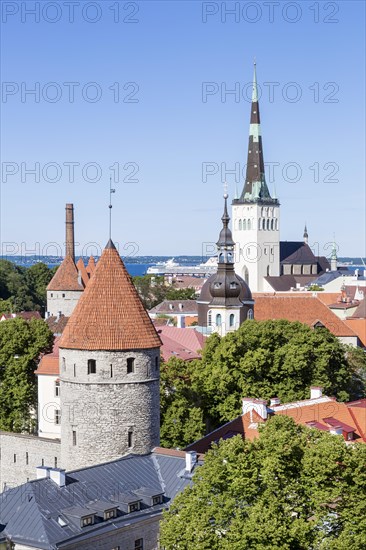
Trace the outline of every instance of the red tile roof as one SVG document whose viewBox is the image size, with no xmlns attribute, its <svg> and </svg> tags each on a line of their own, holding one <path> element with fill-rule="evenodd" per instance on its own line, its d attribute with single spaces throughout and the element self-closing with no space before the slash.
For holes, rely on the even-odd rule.
<svg viewBox="0 0 366 550">
<path fill-rule="evenodd" d="M 85 267 L 84 262 L 82 258 L 79 258 L 79 259 L 76 265 L 78 272 L 80 272 L 80 273 L 84 287 L 86 286 L 89 280 L 89 275 Z"/>
<path fill-rule="evenodd" d="M 96 267 L 96 265 L 95 260 L 93 256 L 90 256 L 88 263 L 86 267 L 86 270 L 90 276 L 94 271 Z"/>
<path fill-rule="evenodd" d="M 137 292 L 119 254 L 110 240 L 102 255 L 88 284 L 76 306 L 62 335 L 60 342 L 60 348 L 95 350 L 123 350 L 156 348 L 161 346 L 161 341 L 149 316 L 144 308 Z"/>
<path fill-rule="evenodd" d="M 82 291 L 85 287 L 78 281 L 78 271 L 74 262 L 71 256 L 66 256 L 61 264 L 50 282 L 47 287 L 47 291 Z"/>
<path fill-rule="evenodd" d="M 197 351 L 203 349 L 205 338 L 201 333 L 194 329 L 188 328 L 179 328 L 168 326 L 162 326 L 157 329 L 162 341 L 162 345 L 161 352 L 164 360 L 167 361 L 172 357 L 176 357 L 185 360 L 190 360 L 202 357 Z"/>
<path fill-rule="evenodd" d="M 41 360 L 35 373 L 37 375 L 59 375 L 59 343 L 60 337 L 56 337 L 54 341 L 52 352 L 43 356 Z"/>
<path fill-rule="evenodd" d="M 272 407 L 270 413 L 276 415 L 284 415 L 292 417 L 296 423 L 326 431 L 330 431 L 339 427 L 345 434 L 354 432 L 356 442 L 366 442 L 366 399 L 353 403 L 341 403 L 327 396 L 323 396 L 319 398 L 304 400 Z M 185 450 L 194 450 L 201 453 L 207 452 L 213 442 L 231 437 L 239 433 L 246 439 L 252 440 L 259 436 L 258 427 L 264 420 L 253 409 L 252 413 L 247 412 L 222 426 L 201 439 L 188 446 Z"/>
<path fill-rule="evenodd" d="M 357 335 L 323 303 L 316 297 L 311 296 L 307 297 L 301 296 L 297 296 L 295 293 L 286 297 L 282 296 L 260 296 L 257 294 L 255 298 L 255 320 L 286 319 L 290 321 L 298 321 L 313 327 L 319 322 L 325 326 L 331 332 L 336 336 L 347 337 L 354 337 Z"/>
</svg>

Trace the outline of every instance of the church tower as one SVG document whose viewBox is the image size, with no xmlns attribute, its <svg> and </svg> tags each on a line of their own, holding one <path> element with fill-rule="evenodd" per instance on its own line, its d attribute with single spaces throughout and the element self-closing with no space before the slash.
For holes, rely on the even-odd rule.
<svg viewBox="0 0 366 550">
<path fill-rule="evenodd" d="M 61 466 L 66 469 L 76 469 L 115 459 L 127 453 L 143 454 L 148 453 L 159 444 L 160 418 L 159 409 L 159 388 L 160 348 L 161 342 L 114 244 L 110 239 L 96 266 L 93 274 L 68 322 L 60 341 L 61 427 Z"/>
<path fill-rule="evenodd" d="M 232 200 L 233 236 L 236 246 L 235 270 L 249 285 L 252 291 L 256 292 L 264 290 L 264 276 L 280 276 L 280 243 L 279 239 L 280 205 L 277 198 L 272 198 L 266 183 L 261 133 L 256 70 L 256 66 L 254 63 L 254 71 L 248 152 L 245 183 L 240 197 Z"/>
<path fill-rule="evenodd" d="M 234 270 L 234 249 L 235 245 L 229 225 L 230 218 L 227 209 L 227 193 L 224 197 L 225 202 L 222 220 L 223 226 L 221 230 L 217 244 L 218 265 L 216 274 L 212 275 L 204 284 L 197 302 L 198 308 L 198 325 L 207 328 L 207 332 L 216 332 L 223 336 L 232 331 L 236 330 L 247 318 L 252 319 L 254 302 L 249 287 L 241 277 L 237 276 Z"/>
</svg>

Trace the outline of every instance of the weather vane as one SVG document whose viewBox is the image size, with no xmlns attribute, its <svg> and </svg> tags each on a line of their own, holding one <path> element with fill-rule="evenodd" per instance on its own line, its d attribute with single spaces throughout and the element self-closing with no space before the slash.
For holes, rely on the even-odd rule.
<svg viewBox="0 0 366 550">
<path fill-rule="evenodd" d="M 112 194 L 115 193 L 115 189 L 113 188 L 112 187 L 112 177 L 110 177 L 110 181 L 109 196 L 110 200 L 109 201 L 109 239 L 111 239 L 112 229 Z"/>
</svg>

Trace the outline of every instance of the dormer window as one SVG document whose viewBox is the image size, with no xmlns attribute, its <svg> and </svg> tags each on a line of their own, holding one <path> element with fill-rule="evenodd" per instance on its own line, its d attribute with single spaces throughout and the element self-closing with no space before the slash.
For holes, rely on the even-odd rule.
<svg viewBox="0 0 366 550">
<path fill-rule="evenodd" d="M 96 360 L 94 359 L 89 359 L 87 364 L 88 366 L 88 374 L 96 374 Z"/>
<path fill-rule="evenodd" d="M 230 289 L 236 289 L 237 287 L 237 283 L 235 282 L 231 282 L 230 285 Z"/>
<path fill-rule="evenodd" d="M 138 500 L 137 502 L 129 503 L 128 508 L 128 513 L 132 513 L 140 510 L 140 503 Z"/>
<path fill-rule="evenodd" d="M 134 371 L 135 358 L 131 357 L 127 359 L 127 373 L 133 373 Z"/>
<path fill-rule="evenodd" d="M 88 516 L 81 518 L 81 527 L 84 527 L 89 526 L 94 524 L 94 515 L 89 515 L 91 516 Z"/>
<path fill-rule="evenodd" d="M 160 504 L 162 504 L 163 498 L 163 496 L 161 495 L 157 495 L 152 498 L 152 505 L 154 506 Z"/>
<path fill-rule="evenodd" d="M 112 519 L 117 517 L 117 511 L 114 507 L 114 509 L 108 510 L 107 509 L 104 513 L 104 520 L 107 520 Z"/>
<path fill-rule="evenodd" d="M 214 285 L 214 288 L 219 289 L 221 287 L 221 283 L 220 282 L 216 282 Z"/>
</svg>

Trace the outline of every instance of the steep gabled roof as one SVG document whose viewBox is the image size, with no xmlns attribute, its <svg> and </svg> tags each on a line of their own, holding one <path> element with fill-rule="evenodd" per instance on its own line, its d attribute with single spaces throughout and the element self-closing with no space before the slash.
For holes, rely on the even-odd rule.
<svg viewBox="0 0 366 550">
<path fill-rule="evenodd" d="M 50 282 L 47 287 L 47 291 L 81 291 L 85 288 L 78 279 L 78 271 L 74 262 L 71 256 L 66 256 L 61 264 Z"/>
<path fill-rule="evenodd" d="M 77 269 L 81 276 L 82 282 L 85 288 L 89 280 L 89 275 L 85 267 L 83 259 L 80 257 L 76 264 Z"/>
<path fill-rule="evenodd" d="M 257 295 L 255 299 L 255 320 L 284 319 L 291 321 L 298 321 L 313 327 L 320 321 L 331 332 L 336 336 L 341 337 L 356 337 L 356 334 L 336 315 L 323 303 L 317 298 L 312 296 L 306 297 L 298 296 L 294 293 L 286 297 L 280 296 L 262 296 Z"/>
<path fill-rule="evenodd" d="M 283 264 L 298 264 L 302 265 L 309 264 L 316 264 L 318 260 L 314 255 L 311 249 L 307 243 L 294 241 L 280 241 L 280 262 Z"/>
<path fill-rule="evenodd" d="M 86 267 L 86 270 L 90 277 L 94 271 L 96 267 L 96 265 L 95 260 L 93 256 L 90 256 L 88 263 Z"/>
<path fill-rule="evenodd" d="M 84 292 L 76 306 L 62 335 L 59 346 L 63 348 L 85 350 L 122 350 L 155 348 L 160 347 L 161 342 L 153 324 L 144 307 L 120 256 L 113 243 L 109 241 Z"/>
</svg>

